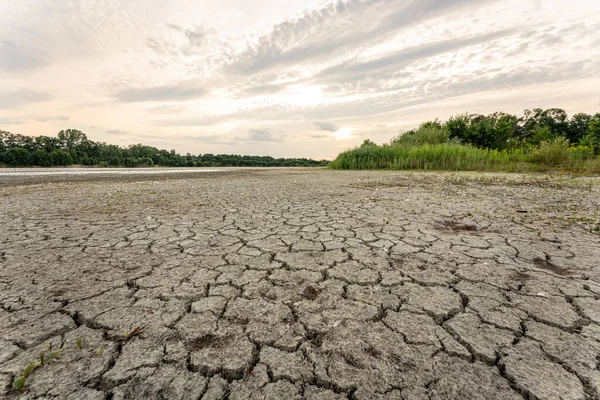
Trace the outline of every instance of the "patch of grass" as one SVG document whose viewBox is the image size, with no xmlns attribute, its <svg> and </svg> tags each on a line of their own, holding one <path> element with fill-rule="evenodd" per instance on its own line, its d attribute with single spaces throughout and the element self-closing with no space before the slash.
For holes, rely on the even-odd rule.
<svg viewBox="0 0 600 400">
<path fill-rule="evenodd" d="M 563 171 L 573 173 L 600 174 L 600 158 L 595 156 L 587 148 L 579 147 L 570 147 L 567 141 L 558 139 L 550 142 L 543 142 L 535 147 L 504 150 L 481 149 L 472 146 L 455 143 L 425 144 L 413 146 L 400 143 L 377 145 L 371 142 L 342 153 L 330 164 L 330 168 L 337 169 L 375 169 L 420 170 L 483 171 L 530 172 L 557 171 Z"/>
</svg>

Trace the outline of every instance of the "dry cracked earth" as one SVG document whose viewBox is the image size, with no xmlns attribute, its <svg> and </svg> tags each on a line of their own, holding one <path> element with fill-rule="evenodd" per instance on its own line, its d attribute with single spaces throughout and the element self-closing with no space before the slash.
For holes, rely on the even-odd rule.
<svg viewBox="0 0 600 400">
<path fill-rule="evenodd" d="M 541 176 L 375 172 L 281 169 L 159 178 L 32 181 L 23 178 L 0 185 L 0 397 L 8 399 L 312 399 L 600 399 L 600 179 Z M 30 363 L 56 349 L 63 349 L 61 356 L 38 367 L 27 377 L 24 392 L 12 389 L 13 381 Z"/>
</svg>

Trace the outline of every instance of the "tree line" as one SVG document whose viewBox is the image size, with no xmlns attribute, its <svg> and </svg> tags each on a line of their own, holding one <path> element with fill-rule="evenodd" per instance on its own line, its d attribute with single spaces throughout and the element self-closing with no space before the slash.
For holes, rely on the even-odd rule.
<svg viewBox="0 0 600 400">
<path fill-rule="evenodd" d="M 462 114 L 454 116 L 444 123 L 437 120 L 425 122 L 418 128 L 404 132 L 392 140 L 392 143 L 409 143 L 420 138 L 435 138 L 436 134 L 441 139 L 447 138 L 457 143 L 467 144 L 484 149 L 507 150 L 537 146 L 544 142 L 551 142 L 557 140 L 567 140 L 571 145 L 587 147 L 593 150 L 595 154 L 600 154 L 600 112 L 593 115 L 582 113 L 578 113 L 569 118 L 565 110 L 558 108 L 552 108 L 546 109 L 536 108 L 532 110 L 526 109 L 522 116 L 518 116 L 501 112 L 496 112 L 488 115 L 472 114 Z"/>
<path fill-rule="evenodd" d="M 275 158 L 268 156 L 247 156 L 227 154 L 219 154 L 181 155 L 174 150 L 169 151 L 141 144 L 137 144 L 124 147 L 89 140 L 82 131 L 74 129 L 61 130 L 56 137 L 44 136 L 27 136 L 8 132 L 0 130 L 0 165 L 15 166 L 39 166 L 44 167 L 78 165 L 108 167 L 148 167 L 152 166 L 175 167 L 209 167 L 232 166 L 259 166 L 263 167 L 280 166 L 323 166 L 328 164 L 328 160 L 317 160 L 302 158 Z"/>
</svg>

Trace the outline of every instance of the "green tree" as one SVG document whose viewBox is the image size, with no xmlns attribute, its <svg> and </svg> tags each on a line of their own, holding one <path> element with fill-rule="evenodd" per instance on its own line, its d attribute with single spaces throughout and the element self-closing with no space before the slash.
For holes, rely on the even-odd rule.
<svg viewBox="0 0 600 400">
<path fill-rule="evenodd" d="M 493 148 L 501 150 L 511 147 L 518 139 L 518 117 L 514 115 L 503 113 L 496 113 L 492 115 L 495 123 L 494 128 L 494 144 Z"/>
<path fill-rule="evenodd" d="M 64 150 L 56 150 L 51 153 L 50 154 L 52 161 L 52 165 L 67 166 L 73 164 L 73 158 L 70 153 Z"/>
<path fill-rule="evenodd" d="M 472 115 L 470 118 L 470 122 L 465 141 L 468 143 L 481 148 L 493 148 L 495 143 L 494 132 L 494 122 L 492 119 L 482 115 Z"/>
<path fill-rule="evenodd" d="M 458 141 L 465 142 L 470 123 L 470 117 L 466 114 L 461 114 L 459 115 L 453 116 L 446 122 L 445 126 L 449 133 L 450 139 L 457 139 Z"/>
<path fill-rule="evenodd" d="M 35 138 L 35 146 L 37 149 L 41 149 L 49 153 L 55 150 L 59 150 L 62 146 L 58 137 L 39 136 Z"/>
<path fill-rule="evenodd" d="M 592 119 L 591 115 L 584 113 L 576 113 L 571 119 L 569 123 L 568 135 L 567 136 L 571 143 L 576 143 L 582 140 L 586 135 L 588 131 L 589 124 Z"/>
<path fill-rule="evenodd" d="M 558 108 L 551 108 L 543 111 L 540 116 L 540 123 L 542 127 L 548 127 L 554 136 L 562 136 L 567 137 L 568 133 L 569 123 L 568 116 L 565 110 Z"/>
<path fill-rule="evenodd" d="M 521 119 L 521 123 L 522 127 L 521 130 L 522 140 L 528 140 L 529 136 L 533 135 L 535 133 L 535 129 L 542 126 L 542 122 L 541 124 L 543 110 L 540 108 L 536 108 L 532 110 L 526 109 L 525 108 L 523 117 Z"/>
<path fill-rule="evenodd" d="M 86 155 L 90 147 L 89 141 L 86 135 L 82 131 L 74 129 L 66 129 L 68 130 L 63 130 L 58 133 L 58 138 L 62 148 L 68 151 L 72 158 L 74 163 L 79 163 L 82 156 Z"/>
<path fill-rule="evenodd" d="M 548 126 L 535 126 L 529 133 L 528 144 L 538 145 L 542 142 L 546 142 L 551 141 L 557 138 L 559 136 L 554 134 Z"/>
<path fill-rule="evenodd" d="M 33 165 L 33 158 L 31 154 L 27 149 L 20 147 L 11 147 L 6 153 L 4 159 L 7 164 L 13 166 L 29 166 Z"/>
<path fill-rule="evenodd" d="M 586 135 L 584 139 L 582 140 L 582 144 L 592 147 L 594 150 L 595 154 L 600 154 L 600 113 L 596 113 L 591 119 L 588 126 L 588 130 Z"/>
<path fill-rule="evenodd" d="M 47 151 L 40 149 L 38 149 L 33 152 L 33 164 L 39 166 L 43 166 L 45 167 L 52 166 L 52 159 Z"/>
</svg>

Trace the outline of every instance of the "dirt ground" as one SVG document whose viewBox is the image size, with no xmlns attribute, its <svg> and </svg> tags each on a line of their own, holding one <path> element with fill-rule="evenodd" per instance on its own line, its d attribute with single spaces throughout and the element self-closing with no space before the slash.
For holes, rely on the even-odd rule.
<svg viewBox="0 0 600 400">
<path fill-rule="evenodd" d="M 414 173 L 279 169 L 232 171 L 221 174 L 85 178 L 13 178 L 0 184 L 0 398 L 126 399 L 600 399 L 600 178 L 567 179 L 559 177 L 488 174 Z M 60 358 L 40 365 L 27 377 L 23 393 L 10 387 L 28 364 L 63 348 Z"/>
</svg>

